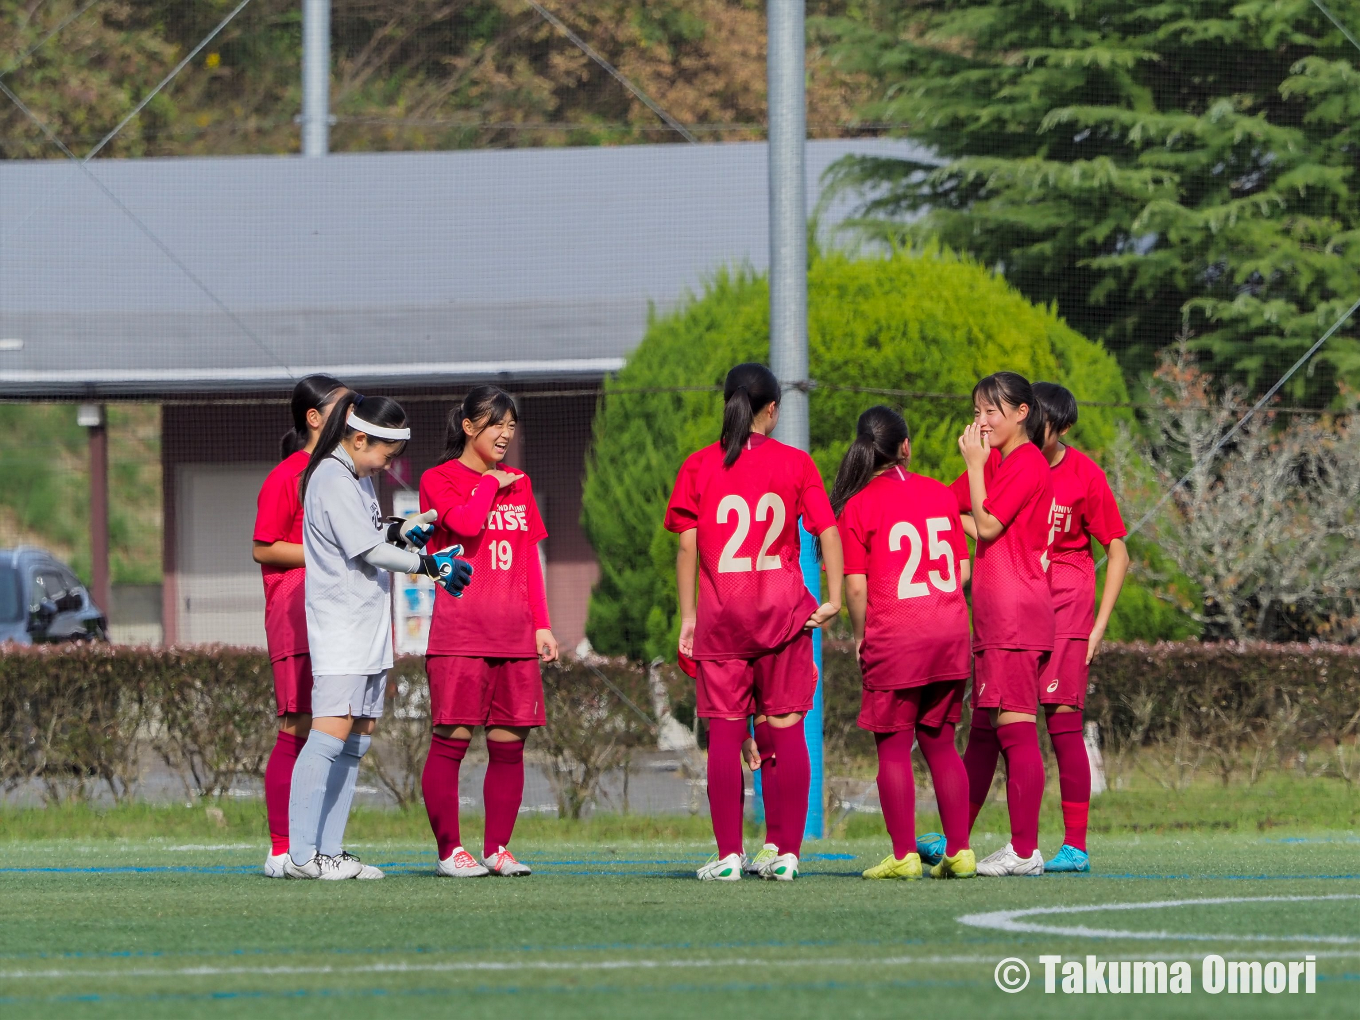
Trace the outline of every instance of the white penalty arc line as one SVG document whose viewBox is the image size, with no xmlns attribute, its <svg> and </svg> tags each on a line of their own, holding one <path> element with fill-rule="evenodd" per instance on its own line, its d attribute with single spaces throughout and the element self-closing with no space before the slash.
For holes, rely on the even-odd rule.
<svg viewBox="0 0 1360 1020">
<path fill-rule="evenodd" d="M 1155 940 L 1291 942 L 1340 945 L 1360 944 L 1360 936 L 1296 935 L 1267 935 L 1251 933 L 1206 934 L 1164 931 L 1135 931 L 1074 925 L 1052 925 L 1023 920 L 1030 917 L 1104 912 L 1161 909 L 1230 904 L 1283 902 L 1281 903 L 1360 900 L 1360 894 L 1329 894 L 1325 895 L 1297 895 L 1202 898 L 1071 906 L 1058 906 L 996 911 L 964 915 L 956 919 L 959 923 L 974 927 L 1017 933 L 1070 936 L 1084 938 Z"/>
</svg>

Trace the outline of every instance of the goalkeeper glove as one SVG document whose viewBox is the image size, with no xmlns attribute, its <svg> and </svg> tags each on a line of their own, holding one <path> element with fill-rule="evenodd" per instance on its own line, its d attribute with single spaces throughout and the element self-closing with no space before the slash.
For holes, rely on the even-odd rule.
<svg viewBox="0 0 1360 1020">
<path fill-rule="evenodd" d="M 434 524 L 438 517 L 437 511 L 429 510 L 423 513 L 411 515 L 405 518 L 389 518 L 389 526 L 386 533 L 386 541 L 393 544 L 402 545 L 414 550 L 418 550 L 424 547 L 434 535 Z"/>
<path fill-rule="evenodd" d="M 472 565 L 456 556 L 462 552 L 462 546 L 455 545 L 434 553 L 421 553 L 422 572 L 436 580 L 447 592 L 455 597 L 461 596 L 473 573 Z"/>
</svg>

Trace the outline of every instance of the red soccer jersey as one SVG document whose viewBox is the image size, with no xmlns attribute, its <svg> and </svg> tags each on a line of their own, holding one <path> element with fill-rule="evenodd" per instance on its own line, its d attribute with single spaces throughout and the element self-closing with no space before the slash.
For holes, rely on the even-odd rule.
<svg viewBox="0 0 1360 1020">
<path fill-rule="evenodd" d="M 1067 446 L 1063 458 L 1051 470 L 1055 501 L 1050 572 L 1050 583 L 1054 605 L 1057 638 L 1087 638 L 1094 626 L 1095 600 L 1095 567 L 1091 547 L 1092 537 L 1105 546 L 1128 534 L 1104 472 L 1090 457 Z"/>
<path fill-rule="evenodd" d="M 266 604 L 265 619 L 267 645 L 271 660 L 308 653 L 305 601 L 305 567 L 285 568 L 261 564 Z M 255 541 L 272 544 L 280 541 L 302 545 L 303 512 L 299 494 L 299 481 L 310 459 L 309 453 L 299 451 L 284 459 L 267 476 L 259 492 L 253 537 Z"/>
<path fill-rule="evenodd" d="M 983 507 L 1002 523 L 1004 531 L 994 540 L 979 539 L 974 558 L 972 601 L 975 650 L 991 648 L 1051 650 L 1054 646 L 1055 628 L 1048 570 L 1053 524 L 1053 487 L 1049 467 L 1040 448 L 1028 441 L 1004 458 L 994 449 L 984 469 L 987 497 Z M 951 486 L 960 513 L 972 511 L 966 470 Z"/>
<path fill-rule="evenodd" d="M 866 690 L 882 690 L 911 687 L 938 681 L 964 679 L 972 672 L 968 608 L 958 567 L 970 557 L 952 493 L 941 482 L 895 467 L 877 477 L 848 501 L 838 522 L 844 550 L 846 574 L 866 574 L 868 607 L 860 658 Z"/>
<path fill-rule="evenodd" d="M 500 490 L 495 481 L 452 459 L 423 473 L 419 488 L 421 511 L 433 509 L 440 514 L 430 549 L 437 550 L 456 543 L 464 546 L 462 556 L 472 564 L 475 573 L 464 597 L 459 600 L 437 586 L 426 654 L 484 657 L 524 658 L 536 656 L 535 639 L 536 622 L 546 628 L 547 620 L 535 620 L 535 605 L 541 601 L 542 576 L 537 545 L 547 537 L 527 475 L 515 468 L 499 468 L 520 476 L 511 486 Z"/>
<path fill-rule="evenodd" d="M 799 517 L 809 532 L 816 536 L 836 524 L 820 475 L 807 453 L 754 433 L 732 468 L 723 467 L 724 449 L 717 443 L 693 453 L 682 466 L 666 513 L 665 528 L 678 534 L 697 528 L 699 582 L 694 659 L 755 658 L 778 648 L 797 635 L 820 603 L 806 587 L 800 565 Z"/>
</svg>

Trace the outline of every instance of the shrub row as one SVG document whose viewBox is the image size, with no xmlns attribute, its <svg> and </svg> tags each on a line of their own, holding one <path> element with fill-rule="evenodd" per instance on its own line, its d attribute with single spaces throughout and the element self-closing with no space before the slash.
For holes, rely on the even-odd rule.
<svg viewBox="0 0 1360 1020">
<path fill-rule="evenodd" d="M 11 650 L 0 656 L 0 786 L 9 789 L 36 781 L 50 802 L 86 797 L 102 784 L 117 801 L 133 797 L 149 753 L 180 773 L 191 795 L 221 795 L 242 777 L 261 775 L 275 731 L 271 672 L 263 653 L 228 648 L 142 649 L 79 646 Z M 1093 665 L 1087 716 L 1099 724 L 1107 767 L 1115 776 L 1137 767 L 1169 787 L 1182 786 L 1207 769 L 1226 781 L 1239 774 L 1253 780 L 1265 770 L 1288 768 L 1360 782 L 1355 736 L 1360 725 L 1360 650 L 1345 646 L 1171 643 L 1108 645 Z M 647 670 L 621 659 L 590 664 L 568 661 L 544 669 L 548 724 L 530 744 L 550 769 L 561 815 L 575 817 L 596 794 L 600 777 L 642 747 L 654 746 L 657 728 Z M 387 712 L 367 764 L 373 776 L 403 805 L 416 802 L 429 731 L 427 687 L 422 659 L 408 656 L 397 662 Z M 860 678 L 850 647 L 829 642 L 824 661 L 826 757 L 830 771 L 863 770 L 873 757 L 873 738 L 856 728 Z M 671 666 L 656 671 L 677 721 L 690 726 L 694 711 L 693 686 Z"/>
</svg>

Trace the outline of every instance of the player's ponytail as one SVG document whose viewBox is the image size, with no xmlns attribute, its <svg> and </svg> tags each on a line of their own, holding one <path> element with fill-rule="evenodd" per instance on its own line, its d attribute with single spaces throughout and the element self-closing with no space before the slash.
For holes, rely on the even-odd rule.
<svg viewBox="0 0 1360 1020">
<path fill-rule="evenodd" d="M 351 411 L 371 425 L 387 428 L 404 428 L 407 424 L 407 417 L 399 402 L 383 396 L 366 396 L 347 391 L 336 403 L 324 426 L 300 482 L 300 498 L 304 498 L 310 478 L 319 466 L 331 455 L 344 439 L 361 431 L 349 425 L 348 421 Z M 373 442 L 404 444 L 405 440 L 391 440 L 371 436 Z"/>
<path fill-rule="evenodd" d="M 857 422 L 855 438 L 843 458 L 831 490 L 830 501 L 834 514 L 839 517 L 849 500 L 868 485 L 878 470 L 902 462 L 902 444 L 909 439 L 909 429 L 903 417 L 895 410 L 884 405 L 876 405 L 862 413 Z"/>
<path fill-rule="evenodd" d="M 469 436 L 463 428 L 464 421 L 471 421 L 478 433 L 491 425 L 504 421 L 508 417 L 517 423 L 518 409 L 515 400 L 509 393 L 493 385 L 485 384 L 474 387 L 450 412 L 447 420 L 446 443 L 440 464 L 459 458 L 463 454 Z"/>
<path fill-rule="evenodd" d="M 1024 423 L 1024 429 L 1030 441 L 1042 447 L 1045 436 L 1045 416 L 1043 407 L 1037 399 L 1031 383 L 1018 373 L 1003 371 L 984 377 L 975 385 L 972 395 L 975 406 L 982 399 L 997 406 L 1015 409 L 1025 405 L 1029 410 Z"/>
<path fill-rule="evenodd" d="M 767 366 L 757 363 L 743 363 L 732 368 L 727 375 L 724 386 L 724 406 L 722 430 L 720 441 L 725 450 L 724 467 L 731 467 L 738 459 L 749 437 L 756 414 L 772 403 L 778 404 L 782 396 L 780 385 L 774 374 Z"/>
<path fill-rule="evenodd" d="M 324 411 L 345 389 L 344 384 L 330 376 L 318 374 L 304 377 L 294 387 L 290 403 L 292 428 L 280 438 L 280 459 L 285 459 L 293 454 L 306 448 L 310 437 L 307 415 L 310 410 Z"/>
</svg>

